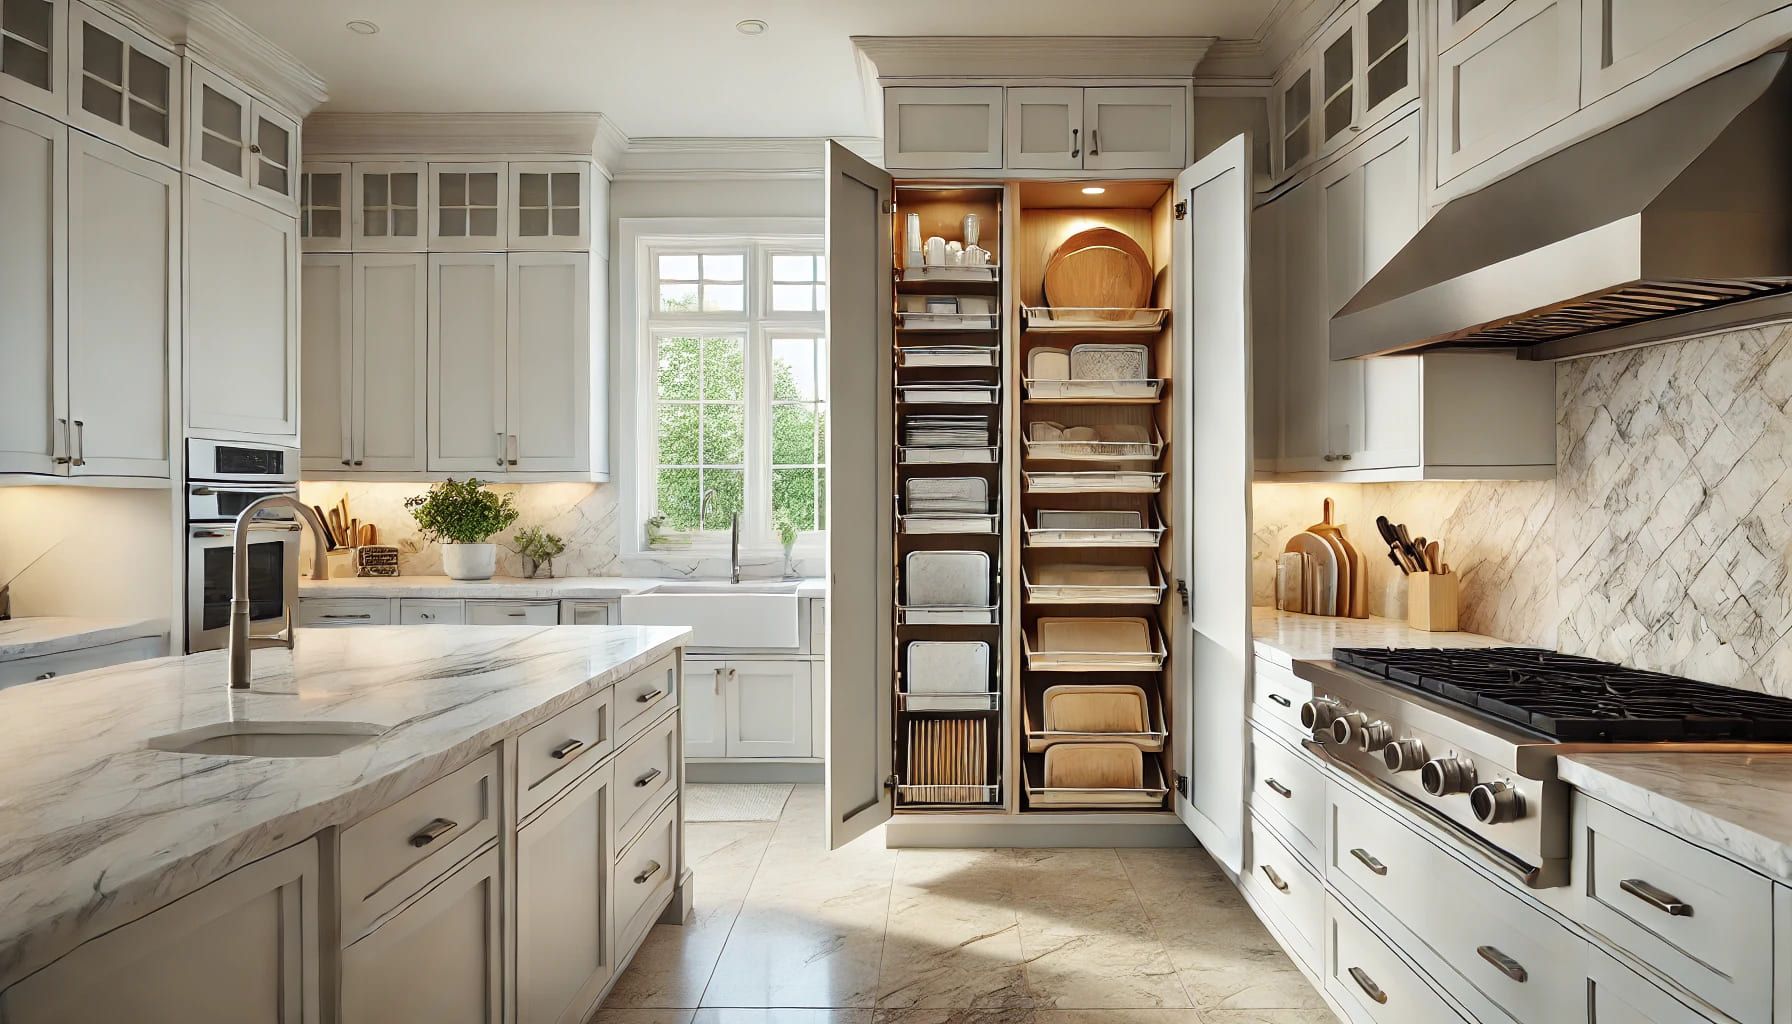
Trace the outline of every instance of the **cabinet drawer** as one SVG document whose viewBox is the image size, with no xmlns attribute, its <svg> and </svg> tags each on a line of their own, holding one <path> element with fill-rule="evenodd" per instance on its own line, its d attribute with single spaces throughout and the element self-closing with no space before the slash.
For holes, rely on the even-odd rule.
<svg viewBox="0 0 1792 1024">
<path fill-rule="evenodd" d="M 386 625 L 391 623 L 389 601 L 385 599 L 307 598 L 299 602 L 299 625 L 309 627 L 328 627 L 362 625 Z"/>
<path fill-rule="evenodd" d="M 1249 820 L 1251 860 L 1249 882 L 1260 896 L 1260 903 L 1279 919 L 1276 923 L 1292 943 L 1295 952 L 1315 973 L 1320 969 L 1324 935 L 1324 890 L 1316 874 L 1272 831 L 1252 816 Z"/>
<path fill-rule="evenodd" d="M 545 602 L 469 600 L 464 603 L 465 623 L 473 625 L 557 625 L 559 621 L 559 611 L 558 602 L 550 601 Z"/>
<path fill-rule="evenodd" d="M 676 799 L 660 811 L 648 827 L 634 842 L 623 849 L 616 860 L 613 884 L 619 950 L 628 950 L 640 932 L 650 925 L 662 902 L 674 885 L 677 826 L 680 804 Z"/>
<path fill-rule="evenodd" d="M 1365 893 L 1414 934 L 1446 965 L 1521 1024 L 1554 1024 L 1585 1012 L 1584 943 L 1500 884 L 1478 874 L 1380 810 L 1336 785 L 1330 787 L 1333 836 L 1328 850 L 1327 875 Z"/>
<path fill-rule="evenodd" d="M 595 764 L 609 754 L 614 747 L 613 688 L 594 695 L 525 732 L 518 740 L 518 819 L 526 817 L 576 779 L 586 766 Z"/>
<path fill-rule="evenodd" d="M 1302 705 L 1312 698 L 1312 688 L 1310 683 L 1294 675 L 1292 671 L 1258 657 L 1254 663 L 1253 703 L 1255 709 L 1259 709 L 1272 719 L 1292 727 L 1297 732 L 1310 735 L 1310 731 L 1302 726 L 1300 712 Z"/>
<path fill-rule="evenodd" d="M 1580 798 L 1584 813 L 1582 880 L 1586 924 L 1612 942 L 1684 984 L 1687 989 L 1747 1024 L 1763 1024 L 1770 1019 L 1772 999 L 1772 883 L 1764 877 L 1594 800 Z"/>
<path fill-rule="evenodd" d="M 1302 755 L 1293 752 L 1254 727 L 1251 732 L 1253 776 L 1250 803 L 1284 836 L 1309 863 L 1317 864 L 1324 835 L 1325 809 L 1325 781 L 1319 769 Z"/>
<path fill-rule="evenodd" d="M 351 941 L 382 915 L 496 836 L 498 811 L 498 756 L 495 749 L 343 831 L 340 842 L 340 870 L 344 942 Z"/>
<path fill-rule="evenodd" d="M 679 699 L 679 668 L 678 659 L 675 654 L 626 679 L 615 687 L 618 736 L 624 740 L 645 726 L 646 722 L 676 705 Z"/>
<path fill-rule="evenodd" d="M 1600 951 L 1592 949 L 1588 958 L 1589 1024 L 1711 1024 L 1710 1019 L 1692 1010 L 1650 982 Z"/>
<path fill-rule="evenodd" d="M 135 639 L 62 653 L 0 662 L 0 687 L 26 682 L 45 680 L 138 660 L 161 657 L 167 653 L 165 639 L 157 637 Z"/>
<path fill-rule="evenodd" d="M 1326 927 L 1325 990 L 1349 1009 L 1352 1018 L 1382 1024 L 1468 1024 L 1412 968 L 1333 896 L 1326 897 Z"/>
<path fill-rule="evenodd" d="M 447 599 L 423 599 L 407 598 L 400 601 L 400 625 L 454 625 L 463 623 L 463 601 Z"/>
<path fill-rule="evenodd" d="M 634 740 L 619 754 L 616 763 L 617 794 L 615 800 L 616 835 L 620 841 L 627 842 L 639 828 L 646 814 L 662 800 L 670 787 L 675 784 L 680 757 L 677 716 L 672 716 Z"/>
</svg>

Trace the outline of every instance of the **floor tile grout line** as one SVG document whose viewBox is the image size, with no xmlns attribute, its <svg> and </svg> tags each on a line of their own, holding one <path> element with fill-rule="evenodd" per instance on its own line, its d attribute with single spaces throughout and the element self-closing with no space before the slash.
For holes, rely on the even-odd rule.
<svg viewBox="0 0 1792 1024">
<path fill-rule="evenodd" d="M 1189 1007 L 1195 1010 L 1198 1020 L 1201 1016 L 1202 1012 L 1183 978 L 1183 972 L 1170 952 L 1155 919 L 1146 907 L 1124 856 L 1117 848 L 1114 852 L 1145 923 L 1150 927 L 1152 936 L 1156 940 L 1174 975 L 1179 989 L 1183 991 Z"/>
<path fill-rule="evenodd" d="M 875 1009 L 880 1007 L 883 997 L 883 972 L 888 949 L 888 937 L 897 878 L 904 849 L 897 848 L 895 857 L 891 858 L 891 874 L 886 901 L 885 919 L 880 937 L 879 962 L 874 983 L 872 997 L 873 1015 L 875 1018 Z"/>
<path fill-rule="evenodd" d="M 771 844 L 775 840 L 778 829 L 782 824 L 781 816 L 761 847 L 759 856 L 754 863 L 752 876 L 743 892 L 733 918 L 729 923 L 728 929 L 708 972 L 704 985 L 696 996 L 697 1007 L 692 1008 L 692 1018 L 701 1009 L 709 988 L 713 983 L 717 971 L 740 918 L 745 909 L 746 902 Z"/>
</svg>

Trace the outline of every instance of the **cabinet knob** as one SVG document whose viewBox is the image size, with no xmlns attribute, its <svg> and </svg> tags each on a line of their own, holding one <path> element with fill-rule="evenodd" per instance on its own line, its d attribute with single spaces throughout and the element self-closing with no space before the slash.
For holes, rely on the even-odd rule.
<svg viewBox="0 0 1792 1024">
<path fill-rule="evenodd" d="M 47 671 L 34 677 L 36 681 L 43 681 L 52 679 L 56 677 L 58 673 L 55 671 Z"/>
<path fill-rule="evenodd" d="M 262 152 L 262 148 L 256 143 L 250 143 L 248 146 L 248 152 L 254 155 L 258 155 Z"/>
</svg>

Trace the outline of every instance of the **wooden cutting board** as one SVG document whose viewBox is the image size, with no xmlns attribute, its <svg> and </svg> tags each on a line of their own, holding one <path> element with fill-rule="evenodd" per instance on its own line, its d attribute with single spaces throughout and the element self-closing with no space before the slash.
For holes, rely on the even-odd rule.
<svg viewBox="0 0 1792 1024">
<path fill-rule="evenodd" d="M 1149 650 L 1151 646 L 1149 628 L 1145 619 L 1124 617 L 1082 618 L 1063 618 L 1052 617 L 1038 619 L 1039 650 L 1043 652 L 1112 653 L 1134 653 Z"/>
<path fill-rule="evenodd" d="M 1339 578 L 1339 553 L 1325 538 L 1310 532 L 1302 532 L 1291 538 L 1285 547 L 1285 551 L 1297 551 L 1307 555 L 1304 588 L 1305 604 L 1311 613 L 1326 615 L 1336 615 Z"/>
<path fill-rule="evenodd" d="M 1308 527 L 1306 531 L 1326 538 L 1339 553 L 1343 561 L 1340 565 L 1339 597 L 1340 615 L 1356 618 L 1369 618 L 1367 587 L 1368 567 L 1362 555 L 1348 539 L 1341 525 L 1335 523 L 1335 502 L 1329 497 L 1323 500 L 1322 521 Z"/>
<path fill-rule="evenodd" d="M 1129 744 L 1107 743 L 1067 743 L 1051 746 L 1044 754 L 1045 787 L 1050 788 L 1100 789 L 1143 788 L 1143 756 L 1138 748 Z"/>
<path fill-rule="evenodd" d="M 1070 684 L 1047 687 L 1042 699 L 1046 731 L 1055 732 L 1086 733 L 1143 733 L 1148 729 L 1146 696 L 1142 688 L 1132 685 L 1092 685 Z"/>
<path fill-rule="evenodd" d="M 1139 308 L 1149 304 L 1153 276 L 1149 259 L 1140 245 L 1129 236 L 1112 228 L 1098 227 L 1079 232 L 1061 244 L 1047 262 L 1044 277 L 1044 292 L 1047 304 L 1054 307 Z"/>
</svg>

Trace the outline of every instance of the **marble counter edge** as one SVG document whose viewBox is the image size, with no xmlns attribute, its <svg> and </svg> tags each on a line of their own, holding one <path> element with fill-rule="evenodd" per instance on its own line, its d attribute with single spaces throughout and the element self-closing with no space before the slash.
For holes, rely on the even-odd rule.
<svg viewBox="0 0 1792 1024">
<path fill-rule="evenodd" d="M 486 581 L 453 581 L 443 576 L 324 580 L 300 579 L 297 593 L 300 598 L 384 599 L 401 598 L 448 600 L 611 600 L 638 594 L 659 585 L 689 580 L 624 577 L 559 578 L 539 580 L 503 578 Z M 821 578 L 804 578 L 794 592 L 799 599 L 818 599 L 826 597 L 827 583 Z"/>
<path fill-rule="evenodd" d="M 0 921 L 0 992 L 85 943 L 168 905 L 247 865 L 309 840 L 325 830 L 349 825 L 468 763 L 493 746 L 530 729 L 688 644 L 693 632 L 679 627 L 662 627 L 672 632 L 667 638 L 536 705 L 438 749 L 423 752 L 354 787 L 249 824 L 198 851 L 175 859 L 137 876 L 105 887 L 81 906 L 18 927 Z"/>
<path fill-rule="evenodd" d="M 1300 641 L 1276 635 L 1290 624 L 1317 634 L 1344 632 L 1358 634 L 1347 642 L 1360 646 L 1482 647 L 1509 645 L 1497 638 L 1462 631 L 1430 632 L 1415 630 L 1402 620 L 1378 617 L 1361 619 L 1321 616 L 1284 612 L 1268 607 L 1256 606 L 1251 609 L 1252 647 L 1255 656 L 1285 669 L 1292 669 L 1295 660 L 1329 659 L 1332 645 L 1311 640 Z"/>
<path fill-rule="evenodd" d="M 169 633 L 169 621 L 160 619 L 83 619 L 79 617 L 51 616 L 19 616 L 0 624 L 1 631 L 9 623 L 30 623 L 34 618 L 69 623 L 68 628 L 46 627 L 50 632 L 39 638 L 22 640 L 10 638 L 5 632 L 0 632 L 0 662 L 11 661 L 61 654 L 140 639 L 166 638 Z M 82 622 L 95 623 L 91 625 L 74 625 Z"/>
</svg>

